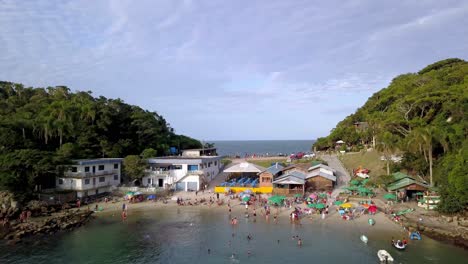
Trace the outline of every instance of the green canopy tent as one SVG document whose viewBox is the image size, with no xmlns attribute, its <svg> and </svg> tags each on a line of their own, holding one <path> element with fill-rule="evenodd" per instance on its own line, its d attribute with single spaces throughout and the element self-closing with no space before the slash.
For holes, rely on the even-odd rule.
<svg viewBox="0 0 468 264">
<path fill-rule="evenodd" d="M 358 192 L 364 195 L 373 193 L 372 190 L 362 187 L 359 187 L 358 190 Z"/>
<path fill-rule="evenodd" d="M 319 204 L 316 204 L 315 208 L 320 209 L 322 209 L 326 207 L 325 204 L 321 203 L 317 203 Z"/>
<path fill-rule="evenodd" d="M 315 208 L 316 206 L 316 204 L 311 203 L 307 205 L 309 208 Z"/>
<path fill-rule="evenodd" d="M 321 198 L 327 198 L 327 194 L 325 193 L 320 193 L 318 196 Z"/>
<path fill-rule="evenodd" d="M 383 197 L 384 199 L 389 200 L 396 200 L 396 198 L 397 198 L 395 194 L 389 193 L 387 195 L 386 193 Z"/>
<path fill-rule="evenodd" d="M 360 185 L 361 182 L 355 179 L 355 180 L 350 181 L 350 184 L 355 185 L 355 186 Z"/>
<path fill-rule="evenodd" d="M 343 201 L 338 201 L 340 200 L 336 201 L 335 200 L 334 205 L 340 206 L 339 205 L 343 204 Z"/>
<path fill-rule="evenodd" d="M 368 178 L 361 181 L 362 186 L 363 185 L 366 185 L 369 180 Z"/>
</svg>

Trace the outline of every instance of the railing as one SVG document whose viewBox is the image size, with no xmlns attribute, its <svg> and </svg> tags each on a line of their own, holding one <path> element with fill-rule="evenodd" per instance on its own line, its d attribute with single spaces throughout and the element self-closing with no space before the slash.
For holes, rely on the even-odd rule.
<svg viewBox="0 0 468 264">
<path fill-rule="evenodd" d="M 203 171 L 199 170 L 191 170 L 193 171 L 188 171 L 187 174 L 190 175 L 200 175 L 204 173 Z"/>
<path fill-rule="evenodd" d="M 89 177 L 98 176 L 111 175 L 118 174 L 119 172 L 119 170 L 105 170 L 103 171 L 89 172 L 66 172 L 64 176 L 67 177 Z"/>
<path fill-rule="evenodd" d="M 277 188 L 273 188 L 273 194 L 278 195 L 288 195 L 299 194 L 303 194 L 303 190 L 301 189 L 295 189 Z"/>
<path fill-rule="evenodd" d="M 145 174 L 149 176 L 154 175 L 159 175 L 166 176 L 170 174 L 170 171 L 164 171 L 154 170 L 156 171 L 150 170 L 145 170 Z"/>
</svg>

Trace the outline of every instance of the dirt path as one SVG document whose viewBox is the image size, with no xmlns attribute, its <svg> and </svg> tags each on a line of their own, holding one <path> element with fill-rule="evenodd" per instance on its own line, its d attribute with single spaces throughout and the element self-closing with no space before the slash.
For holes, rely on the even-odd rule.
<svg viewBox="0 0 468 264">
<path fill-rule="evenodd" d="M 327 165 L 336 170 L 337 182 L 337 183 L 336 187 L 332 193 L 332 197 L 335 198 L 339 195 L 339 193 L 343 191 L 343 187 L 347 186 L 349 182 L 351 179 L 351 177 L 340 161 L 336 155 L 324 155 L 320 157 L 329 164 Z"/>
</svg>

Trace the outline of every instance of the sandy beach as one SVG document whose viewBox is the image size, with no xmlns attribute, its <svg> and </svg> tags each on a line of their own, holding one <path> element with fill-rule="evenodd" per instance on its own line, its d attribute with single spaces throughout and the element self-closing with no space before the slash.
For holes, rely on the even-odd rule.
<svg viewBox="0 0 468 264">
<path fill-rule="evenodd" d="M 199 192 L 196 196 L 194 192 L 179 192 L 174 195 L 172 199 L 168 199 L 166 204 L 161 201 L 147 201 L 135 203 L 130 203 L 122 198 L 117 201 L 116 200 L 105 203 L 97 203 L 98 207 L 102 207 L 104 210 L 94 213 L 95 217 L 104 217 L 121 218 L 122 204 L 126 203 L 128 212 L 127 217 L 131 218 L 133 212 L 152 210 L 167 209 L 177 211 L 192 210 L 196 209 L 201 210 L 210 210 L 228 216 L 229 212 L 227 202 L 230 201 L 231 209 L 231 217 L 244 218 L 246 211 L 245 205 L 241 203 L 238 199 L 230 199 L 222 193 L 219 199 L 224 201 L 223 205 L 212 204 L 211 206 L 207 203 L 196 205 L 178 205 L 175 197 L 183 198 L 186 203 L 202 199 L 209 201 L 210 197 L 214 201 L 216 201 L 216 194 L 211 192 Z M 301 217 L 300 224 L 304 225 L 313 224 L 323 224 L 332 229 L 337 226 L 348 226 L 351 228 L 357 228 L 364 233 L 368 232 L 372 229 L 373 232 L 383 231 L 390 232 L 394 232 L 396 236 L 404 236 L 409 234 L 399 224 L 392 221 L 382 211 L 374 215 L 363 215 L 352 220 L 343 220 L 339 215 L 337 211 L 337 206 L 331 204 L 329 213 L 323 220 L 319 214 L 305 215 Z M 273 222 L 274 215 L 277 215 L 277 221 L 283 223 L 290 222 L 290 214 L 294 208 L 289 209 L 284 207 L 279 208 L 275 207 L 271 207 L 271 214 L 268 221 L 266 219 L 264 209 L 259 206 L 250 205 L 248 211 L 251 218 L 255 208 L 257 215 L 257 222 Z M 368 224 L 368 218 L 372 218 L 377 222 L 373 227 Z M 96 203 L 88 205 L 91 210 L 95 208 Z M 304 204 L 294 206 L 298 207 L 307 208 Z M 269 196 L 264 195 L 265 198 Z"/>
</svg>

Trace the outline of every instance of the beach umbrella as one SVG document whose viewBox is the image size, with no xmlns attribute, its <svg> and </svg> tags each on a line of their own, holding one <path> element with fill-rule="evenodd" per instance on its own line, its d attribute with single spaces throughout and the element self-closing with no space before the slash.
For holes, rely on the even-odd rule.
<svg viewBox="0 0 468 264">
<path fill-rule="evenodd" d="M 320 193 L 319 196 L 321 198 L 326 198 L 327 196 L 327 194 L 325 193 Z"/>
<path fill-rule="evenodd" d="M 365 179 L 361 181 L 362 186 L 363 185 L 366 185 L 369 180 L 370 179 Z"/>
<path fill-rule="evenodd" d="M 355 179 L 356 180 L 352 180 L 350 183 L 350 184 L 355 185 L 359 185 L 360 183 L 360 181 L 359 181 Z"/>
<path fill-rule="evenodd" d="M 359 187 L 358 190 L 360 193 L 366 193 L 364 194 L 372 193 L 372 191 L 368 189 L 363 187 Z"/>
<path fill-rule="evenodd" d="M 336 201 L 335 200 L 334 204 L 339 206 L 340 205 L 344 204 L 343 203 L 343 201 L 338 201 L 340 200 Z"/>
<path fill-rule="evenodd" d="M 250 197 L 248 196 L 246 196 L 242 198 L 242 201 L 246 201 L 245 202 L 250 200 Z"/>
<path fill-rule="evenodd" d="M 346 208 L 350 208 L 354 206 L 350 203 L 345 203 L 343 204 L 339 207 Z"/>
<path fill-rule="evenodd" d="M 153 195 L 149 195 L 147 198 L 148 200 L 152 200 L 156 199 L 156 195 L 152 194 Z"/>
<path fill-rule="evenodd" d="M 317 204 L 316 204 L 315 208 L 320 209 L 322 209 L 326 207 L 323 203 L 319 203 Z"/>
<path fill-rule="evenodd" d="M 307 205 L 309 208 L 315 208 L 316 206 L 316 204 L 311 203 Z"/>
<path fill-rule="evenodd" d="M 300 194 L 295 194 L 294 197 L 299 198 L 303 196 Z"/>
<path fill-rule="evenodd" d="M 311 193 L 309 197 L 312 199 L 316 199 L 317 198 L 317 194 L 313 193 L 312 194 Z"/>
<path fill-rule="evenodd" d="M 135 195 L 135 193 L 130 191 L 125 194 L 131 196 Z"/>
<path fill-rule="evenodd" d="M 369 205 L 368 211 L 372 213 L 376 213 L 377 211 L 377 207 L 375 205 L 371 205 L 370 207 Z"/>
<path fill-rule="evenodd" d="M 384 199 L 389 200 L 396 200 L 396 198 L 397 198 L 395 194 L 389 193 L 387 195 L 386 193 L 383 197 Z"/>
</svg>

